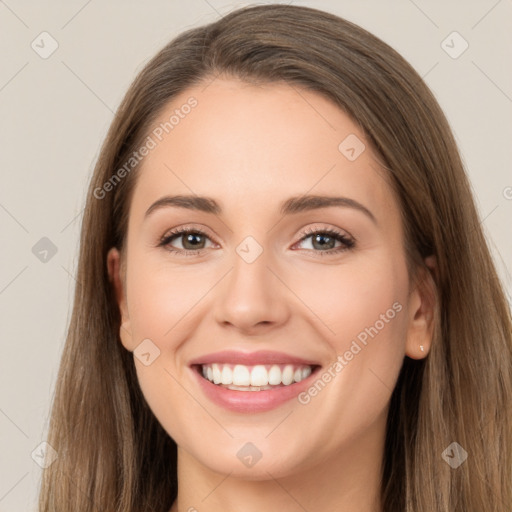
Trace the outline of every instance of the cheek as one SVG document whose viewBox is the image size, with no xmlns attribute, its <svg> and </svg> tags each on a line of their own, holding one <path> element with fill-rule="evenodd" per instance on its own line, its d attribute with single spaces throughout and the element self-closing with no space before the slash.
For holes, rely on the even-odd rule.
<svg viewBox="0 0 512 512">
<path fill-rule="evenodd" d="M 342 439 L 351 444 L 359 433 L 363 432 L 384 415 L 401 368 L 405 351 L 407 279 L 406 274 L 390 264 L 343 271 L 340 267 L 335 279 L 325 279 L 323 285 L 309 281 L 309 305 L 334 332 L 323 337 L 332 350 L 332 362 L 300 397 L 304 415 L 315 420 L 308 425 L 311 437 L 324 438 L 324 448 L 327 452 L 337 450 Z M 337 433 L 326 438 L 325 431 Z"/>
<path fill-rule="evenodd" d="M 333 348 L 333 354 L 342 354 L 351 348 L 354 341 L 365 348 L 364 352 L 384 359 L 404 353 L 406 325 L 405 302 L 407 298 L 408 281 L 405 263 L 395 253 L 389 254 L 383 252 L 336 265 L 304 263 L 286 268 L 281 268 L 279 272 L 300 301 L 290 298 L 290 315 L 300 321 L 307 317 L 308 321 L 316 327 L 316 336 Z M 155 261 L 142 256 L 134 259 L 133 268 L 128 281 L 129 312 L 135 345 L 148 337 L 163 350 L 172 352 L 174 339 L 178 345 L 184 330 L 189 330 L 191 321 L 200 322 L 195 313 L 204 308 L 204 304 L 214 299 L 215 291 L 211 297 L 206 297 L 224 273 L 217 263 L 196 265 L 193 269 L 189 264 L 174 264 L 170 267 L 169 262 Z M 277 286 L 275 292 L 279 295 L 279 284 L 269 277 L 269 285 Z M 284 301 L 289 294 L 284 288 L 281 292 Z"/>
<path fill-rule="evenodd" d="M 140 258 L 138 266 L 135 262 L 127 284 L 128 290 L 128 306 L 133 336 L 154 339 L 156 344 L 161 344 L 165 338 L 166 344 L 173 339 L 174 335 L 189 312 L 193 312 L 193 308 L 213 285 L 215 281 L 215 275 L 211 276 L 211 271 L 192 271 L 190 267 L 171 266 L 161 261 L 155 262 L 148 258 Z"/>
<path fill-rule="evenodd" d="M 136 346 L 144 340 L 150 339 L 157 357 L 147 366 L 135 355 L 134 359 L 139 385 L 146 400 L 154 415 L 174 439 L 185 439 L 188 423 L 183 421 L 183 417 L 173 411 L 186 411 L 195 421 L 202 418 L 203 412 L 184 387 L 184 365 L 180 358 L 180 346 L 186 344 L 188 319 L 187 312 L 193 317 L 194 307 L 206 291 L 202 276 L 180 270 L 176 266 L 172 269 L 167 265 L 147 259 L 134 257 L 132 269 L 127 282 L 128 304 L 133 345 Z"/>
<path fill-rule="evenodd" d="M 408 286 L 408 280 L 406 268 L 395 255 L 382 254 L 377 257 L 358 260 L 354 260 L 354 264 L 344 264 L 328 266 L 318 266 L 317 271 L 308 271 L 290 274 L 289 279 L 298 296 L 304 299 L 308 308 L 316 315 L 319 328 L 338 355 L 349 349 L 352 341 L 358 340 L 363 347 L 373 345 L 376 351 L 391 350 L 395 345 L 400 351 L 403 347 L 400 341 L 404 338 L 406 318 L 405 312 Z"/>
<path fill-rule="evenodd" d="M 324 375 L 328 391 L 321 396 L 329 395 L 329 403 L 343 404 L 347 422 L 354 418 L 372 418 L 379 414 L 385 406 L 395 385 L 404 358 L 407 327 L 407 308 L 408 278 L 405 263 L 395 254 L 390 254 L 349 265 L 321 269 L 324 275 L 306 276 L 296 282 L 297 295 L 307 298 L 307 305 L 322 322 L 317 322 L 332 355 L 332 362 L 329 375 Z M 327 412 L 321 398 L 315 399 L 316 391 L 312 390 L 312 407 L 319 416 Z"/>
</svg>

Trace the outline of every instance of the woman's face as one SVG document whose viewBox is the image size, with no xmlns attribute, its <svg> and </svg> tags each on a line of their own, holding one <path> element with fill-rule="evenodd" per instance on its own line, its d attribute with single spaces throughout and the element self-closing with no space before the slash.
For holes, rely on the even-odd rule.
<svg viewBox="0 0 512 512">
<path fill-rule="evenodd" d="M 427 355 L 429 339 L 420 291 L 411 286 L 407 270 L 399 205 L 362 131 L 336 106 L 318 94 L 282 83 L 257 86 L 230 79 L 219 79 L 188 89 L 170 103 L 150 131 L 131 203 L 126 244 L 126 269 L 119 266 L 119 251 L 111 249 L 108 260 L 122 315 L 121 340 L 126 349 L 133 352 L 140 388 L 157 419 L 182 450 L 198 467 L 253 479 L 286 476 L 329 460 L 346 460 L 364 445 L 381 454 L 388 403 L 405 355 L 418 359 Z"/>
</svg>

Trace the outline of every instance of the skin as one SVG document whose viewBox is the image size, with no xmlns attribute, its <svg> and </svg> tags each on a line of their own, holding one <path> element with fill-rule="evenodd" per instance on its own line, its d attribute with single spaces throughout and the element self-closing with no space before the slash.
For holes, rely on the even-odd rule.
<svg viewBox="0 0 512 512">
<path fill-rule="evenodd" d="M 108 253 L 108 267 L 122 316 L 121 341 L 126 350 L 133 351 L 148 337 L 161 353 L 148 367 L 134 357 L 140 387 L 154 414 L 178 446 L 178 498 L 170 511 L 207 511 L 314 510 L 354 512 L 382 510 L 378 499 L 388 403 L 405 356 L 417 359 L 427 356 L 432 336 L 432 307 L 426 278 L 413 285 L 407 271 L 399 204 L 364 134 L 346 114 L 321 95 L 284 84 L 250 85 L 232 78 L 218 78 L 208 85 L 194 86 L 172 100 L 155 124 L 164 121 L 192 95 L 199 103 L 143 160 L 131 204 L 124 260 L 115 247 Z M 358 334 L 376 323 L 397 301 L 403 309 L 305 406 L 293 399 L 271 411 L 249 414 L 233 412 L 215 405 L 203 394 L 187 363 L 202 355 L 227 349 L 244 351 L 275 350 L 320 362 L 324 370 L 348 350 Z M 278 212 L 282 200 L 307 194 L 351 197 L 371 211 L 377 222 L 353 207 L 330 207 L 283 216 Z M 175 207 L 160 208 L 144 219 L 145 211 L 161 196 L 191 193 L 214 198 L 222 207 L 222 214 L 214 214 Z M 201 253 L 185 257 L 157 244 L 162 236 L 180 225 L 206 231 Z M 311 236 L 301 242 L 305 228 L 334 229 L 356 240 L 354 248 L 326 256 Z M 355 134 L 367 147 L 355 161 L 348 160 L 337 147 L 349 134 Z M 235 248 L 249 235 L 264 249 L 252 264 L 240 257 Z M 253 467 L 246 467 L 235 455 L 246 442 L 254 443 L 263 456 Z M 177 236 L 170 246 L 186 251 L 187 238 Z"/>
</svg>

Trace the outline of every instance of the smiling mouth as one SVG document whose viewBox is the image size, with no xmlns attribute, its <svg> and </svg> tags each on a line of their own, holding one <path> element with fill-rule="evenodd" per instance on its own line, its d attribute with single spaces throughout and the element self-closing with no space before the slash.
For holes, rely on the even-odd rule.
<svg viewBox="0 0 512 512">
<path fill-rule="evenodd" d="M 194 365 L 197 372 L 206 380 L 220 387 L 236 391 L 263 391 L 276 389 L 293 385 L 307 378 L 320 367 L 316 365 L 292 364 L 260 364 L 248 366 L 239 364 L 214 363 L 212 364 L 200 364 Z"/>
</svg>

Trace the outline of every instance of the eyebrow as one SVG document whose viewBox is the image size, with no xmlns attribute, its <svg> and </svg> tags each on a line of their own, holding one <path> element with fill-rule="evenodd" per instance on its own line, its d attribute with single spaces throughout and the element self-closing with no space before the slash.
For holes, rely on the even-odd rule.
<svg viewBox="0 0 512 512">
<path fill-rule="evenodd" d="M 280 210 L 281 215 L 287 215 L 329 207 L 338 207 L 351 208 L 362 212 L 377 225 L 377 220 L 370 210 L 360 203 L 350 198 L 333 196 L 307 195 L 303 195 L 290 198 L 282 203 Z M 222 214 L 222 209 L 218 202 L 212 198 L 203 196 L 191 195 L 176 195 L 174 196 L 164 196 L 153 203 L 147 210 L 145 214 L 145 218 L 155 211 L 167 207 L 175 207 L 200 211 L 217 215 Z"/>
</svg>

